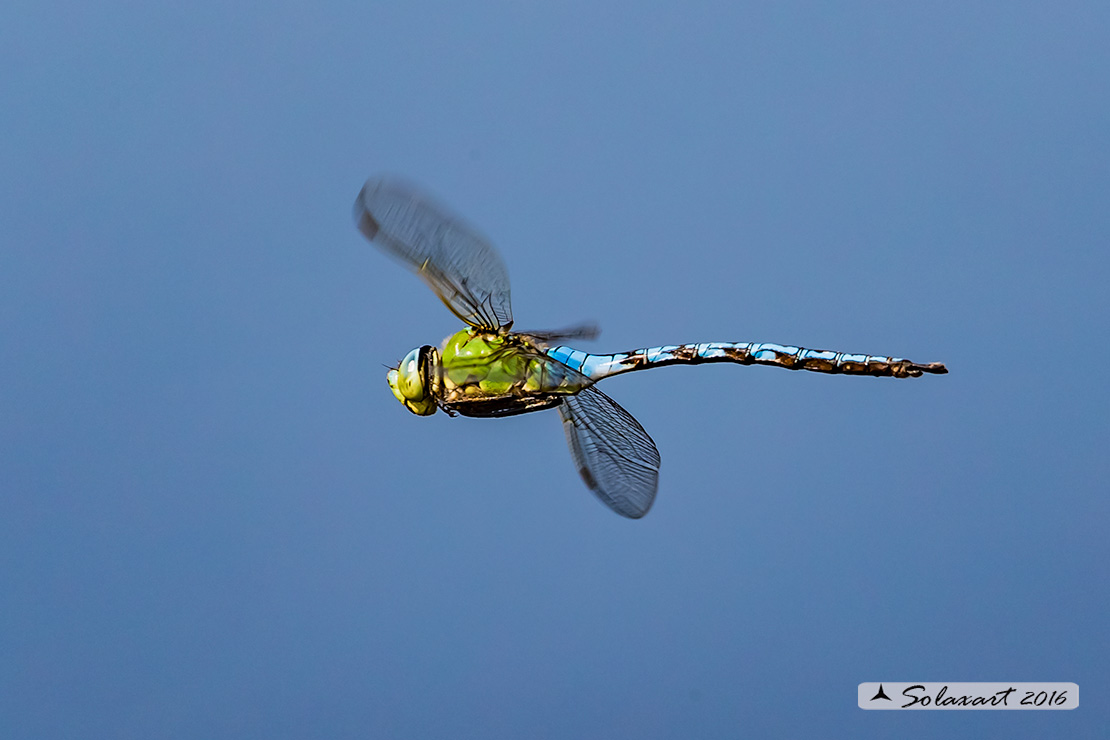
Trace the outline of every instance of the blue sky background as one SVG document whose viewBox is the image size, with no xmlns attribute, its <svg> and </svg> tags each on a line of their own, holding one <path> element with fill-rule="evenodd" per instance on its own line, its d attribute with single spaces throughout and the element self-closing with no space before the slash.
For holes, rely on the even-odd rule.
<svg viewBox="0 0 1110 740">
<path fill-rule="evenodd" d="M 0 10 L 0 727 L 3 738 L 724 737 L 1095 738 L 1110 724 L 1110 568 L 1108 478 L 1110 259 L 1110 7 L 1103 3 L 526 3 L 58 3 L 13 1 Z M 604 328 L 595 352 L 687 341 L 768 341 L 947 362 L 951 375 L 900 381 L 728 366 L 667 369 L 612 379 L 603 386 L 654 435 L 663 457 L 660 496 L 647 519 L 627 522 L 599 505 L 576 477 L 555 412 L 495 421 L 413 417 L 390 396 L 381 366 L 455 331 L 458 321 L 411 275 L 367 244 L 351 224 L 350 205 L 366 177 L 393 171 L 421 184 L 493 239 L 511 271 L 518 328 L 549 329 L 593 318 Z M 865 712 L 855 707 L 857 683 L 876 680 L 1077 681 L 1084 697 L 1074 712 Z"/>
</svg>

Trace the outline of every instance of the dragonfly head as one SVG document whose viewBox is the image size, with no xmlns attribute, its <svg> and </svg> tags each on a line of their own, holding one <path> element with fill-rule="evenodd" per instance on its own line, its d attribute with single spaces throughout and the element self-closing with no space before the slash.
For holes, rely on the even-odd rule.
<svg viewBox="0 0 1110 740">
<path fill-rule="evenodd" d="M 387 380 L 395 397 L 413 413 L 422 416 L 434 414 L 437 408 L 434 383 L 439 360 L 437 351 L 433 346 L 425 345 L 408 353 L 396 369 L 391 369 L 387 375 Z"/>
</svg>

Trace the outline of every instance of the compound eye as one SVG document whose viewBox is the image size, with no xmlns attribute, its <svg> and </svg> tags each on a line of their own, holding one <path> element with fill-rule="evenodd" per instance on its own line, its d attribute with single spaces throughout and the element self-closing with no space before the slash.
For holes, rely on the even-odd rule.
<svg viewBox="0 0 1110 740">
<path fill-rule="evenodd" d="M 422 360 L 422 349 L 414 349 L 404 357 L 398 369 L 397 384 L 397 389 L 404 398 L 410 401 L 421 401 L 427 396 L 427 388 L 425 370 L 426 365 Z"/>
</svg>

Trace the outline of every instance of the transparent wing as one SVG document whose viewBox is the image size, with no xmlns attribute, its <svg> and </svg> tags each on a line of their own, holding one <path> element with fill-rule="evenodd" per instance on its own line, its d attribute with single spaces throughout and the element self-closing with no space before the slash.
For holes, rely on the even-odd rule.
<svg viewBox="0 0 1110 740">
<path fill-rule="evenodd" d="M 633 519 L 643 517 L 651 507 L 657 490 L 660 456 L 652 439 L 629 413 L 593 385 L 564 400 L 559 408 L 571 453 L 585 483 L 601 501 L 619 514 Z"/>
<path fill-rule="evenodd" d="M 553 331 L 532 331 L 518 332 L 540 346 L 546 346 L 556 342 L 575 340 L 593 341 L 600 335 L 600 329 L 596 323 L 584 323 L 575 326 Z"/>
<path fill-rule="evenodd" d="M 493 330 L 510 327 L 513 322 L 508 273 L 500 257 L 486 239 L 412 187 L 394 180 L 372 179 L 366 182 L 354 205 L 354 218 L 360 231 L 383 250 L 409 265 L 460 319 L 475 327 Z"/>
</svg>

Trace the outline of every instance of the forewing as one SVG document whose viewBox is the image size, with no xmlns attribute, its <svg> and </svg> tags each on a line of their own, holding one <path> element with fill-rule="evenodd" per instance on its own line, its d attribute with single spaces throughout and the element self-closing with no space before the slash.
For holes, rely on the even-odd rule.
<svg viewBox="0 0 1110 740">
<path fill-rule="evenodd" d="M 391 179 L 372 179 L 367 181 L 355 202 L 354 217 L 360 231 L 383 250 L 409 265 L 460 319 L 475 327 L 494 330 L 512 325 L 509 277 L 503 261 L 486 239 L 411 186 Z"/>
<path fill-rule="evenodd" d="M 636 519 L 644 516 L 651 507 L 657 490 L 660 456 L 652 439 L 629 413 L 593 385 L 564 400 L 559 407 L 572 456 L 586 485 L 609 507 L 623 516 Z"/>
</svg>

